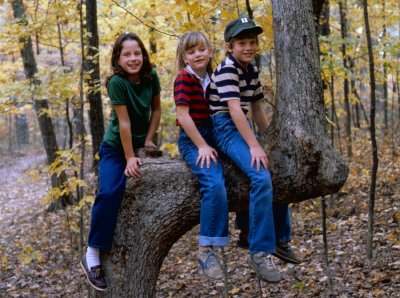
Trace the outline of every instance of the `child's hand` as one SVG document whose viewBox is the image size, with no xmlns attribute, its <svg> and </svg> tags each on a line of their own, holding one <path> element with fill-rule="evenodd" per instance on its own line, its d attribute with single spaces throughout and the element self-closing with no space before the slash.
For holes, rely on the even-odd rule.
<svg viewBox="0 0 400 298">
<path fill-rule="evenodd" d="M 134 177 L 139 178 L 141 174 L 140 169 L 140 167 L 143 163 L 140 157 L 132 157 L 128 159 L 127 162 L 126 168 L 124 172 L 126 176 L 130 177 Z"/>
<path fill-rule="evenodd" d="M 153 148 L 157 148 L 157 146 L 151 141 L 145 141 L 145 142 L 144 146 L 147 147 Z"/>
<path fill-rule="evenodd" d="M 267 171 L 268 167 L 268 160 L 267 156 L 265 152 L 261 146 L 258 146 L 254 147 L 250 147 L 250 153 L 252 158 L 251 163 L 251 167 L 253 167 L 255 163 L 258 171 L 260 170 L 260 164 L 262 164 Z"/>
<path fill-rule="evenodd" d="M 199 148 L 199 155 L 196 161 L 196 165 L 199 165 L 200 163 L 200 167 L 202 168 L 204 167 L 204 163 L 205 161 L 208 169 L 210 166 L 210 159 L 212 159 L 215 165 L 216 163 L 217 165 L 217 159 L 218 155 L 217 151 L 213 148 L 207 145 L 204 146 Z"/>
</svg>

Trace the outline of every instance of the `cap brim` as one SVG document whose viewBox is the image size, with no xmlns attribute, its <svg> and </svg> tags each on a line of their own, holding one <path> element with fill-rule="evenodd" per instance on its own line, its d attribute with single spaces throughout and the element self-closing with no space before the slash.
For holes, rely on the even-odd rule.
<svg viewBox="0 0 400 298">
<path fill-rule="evenodd" d="M 240 28 L 233 33 L 230 38 L 232 38 L 238 36 L 240 34 L 245 32 L 250 34 L 253 33 L 257 35 L 263 33 L 263 29 L 259 26 L 252 26 L 248 28 Z"/>
</svg>

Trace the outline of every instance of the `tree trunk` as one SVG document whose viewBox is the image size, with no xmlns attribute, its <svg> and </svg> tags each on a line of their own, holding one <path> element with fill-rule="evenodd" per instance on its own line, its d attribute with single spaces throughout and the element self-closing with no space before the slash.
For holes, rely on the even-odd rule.
<svg viewBox="0 0 400 298">
<path fill-rule="evenodd" d="M 58 149 L 52 121 L 51 117 L 46 113 L 42 112 L 49 110 L 49 106 L 47 100 L 34 98 L 34 106 L 37 116 L 42 137 L 43 143 L 47 158 L 47 163 L 50 164 L 55 160 Z M 36 61 L 34 56 L 31 37 L 21 33 L 19 40 L 21 45 L 20 50 L 23 62 L 25 75 L 27 79 L 29 79 L 34 88 L 41 83 L 35 76 L 38 73 Z M 25 15 L 25 11 L 22 0 L 15 0 L 11 2 L 15 19 L 23 26 L 27 26 L 28 22 Z M 65 172 L 63 171 L 58 177 L 54 173 L 51 178 L 52 187 L 61 187 L 67 179 Z M 70 196 L 63 196 L 58 199 L 57 203 L 53 204 L 49 210 L 53 210 L 66 205 L 70 203 Z"/>
<path fill-rule="evenodd" d="M 324 193 L 335 193 L 347 179 L 348 170 L 346 162 L 334 151 L 328 139 L 323 97 L 322 81 L 320 75 L 319 55 L 317 41 L 311 11 L 311 1 L 304 0 L 300 1 L 289 0 L 285 1 L 276 1 L 272 1 L 277 80 L 276 103 L 274 113 L 267 138 L 267 150 L 270 156 L 270 162 L 276 198 L 281 201 L 298 201 L 317 197 Z"/>
<path fill-rule="evenodd" d="M 296 202 L 337 192 L 347 179 L 348 168 L 344 160 L 335 153 L 329 142 L 325 117 L 319 65 L 319 57 L 314 22 L 312 14 L 311 0 L 272 0 L 275 36 L 275 48 L 277 60 L 277 100 L 270 131 L 260 139 L 261 143 L 270 153 L 270 165 L 273 178 L 275 199 L 281 202 Z M 104 293 L 91 292 L 91 296 L 104 297 L 156 297 L 156 283 L 162 262 L 171 247 L 178 239 L 199 222 L 200 197 L 198 184 L 194 176 L 182 160 L 163 157 L 156 159 L 145 158 L 141 179 L 128 179 L 124 200 L 119 213 L 112 252 L 102 257 L 110 289 Z M 225 177 L 231 211 L 246 209 L 249 190 L 248 179 L 229 163 L 224 162 Z"/>
<path fill-rule="evenodd" d="M 371 35 L 369 23 L 368 10 L 368 4 L 367 0 L 363 0 L 363 7 L 365 28 L 365 32 L 367 40 L 368 52 L 369 67 L 370 83 L 370 97 L 371 101 L 370 110 L 370 130 L 372 153 L 372 159 L 373 163 L 371 173 L 371 180 L 369 201 L 368 212 L 368 226 L 367 249 L 367 257 L 371 260 L 373 256 L 373 247 L 374 221 L 374 212 L 376 189 L 376 185 L 378 165 L 378 152 L 376 136 L 376 128 L 375 124 L 376 110 L 376 93 L 375 70 L 373 53 Z"/>
<path fill-rule="evenodd" d="M 351 120 L 351 111 L 349 95 L 349 83 L 348 79 L 349 73 L 349 69 L 348 64 L 349 58 L 347 54 L 347 47 L 346 43 L 347 33 L 347 5 L 346 0 L 339 1 L 340 19 L 341 28 L 342 44 L 341 48 L 343 59 L 343 67 L 345 71 L 345 75 L 343 83 L 344 87 L 344 102 L 346 114 L 345 126 L 346 130 L 347 146 L 347 155 L 350 160 L 352 157 L 352 143 Z"/>
<path fill-rule="evenodd" d="M 92 141 L 93 157 L 97 154 L 104 134 L 104 122 L 103 111 L 100 87 L 100 76 L 99 53 L 99 41 L 97 19 L 97 9 L 96 0 L 86 0 L 86 19 L 87 41 L 88 48 L 87 51 L 87 57 L 85 62 L 86 68 L 85 70 L 88 77 L 87 81 L 89 89 L 88 92 L 88 98 L 90 106 L 89 113 L 91 136 L 92 134 Z M 93 166 L 97 174 L 97 168 L 98 160 L 93 158 Z"/>
</svg>

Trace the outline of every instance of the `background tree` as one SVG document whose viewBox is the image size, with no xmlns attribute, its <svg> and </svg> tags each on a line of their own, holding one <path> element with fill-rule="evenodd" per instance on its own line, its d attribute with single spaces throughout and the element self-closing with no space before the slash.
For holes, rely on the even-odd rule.
<svg viewBox="0 0 400 298">
<path fill-rule="evenodd" d="M 372 151 L 372 155 L 373 163 L 371 173 L 371 180 L 369 201 L 368 216 L 368 226 L 367 249 L 367 255 L 368 259 L 372 259 L 372 255 L 373 251 L 372 247 L 374 218 L 374 212 L 376 189 L 377 176 L 378 164 L 378 151 L 376 138 L 375 115 L 376 103 L 375 88 L 375 74 L 374 59 L 373 55 L 371 33 L 369 24 L 368 9 L 368 0 L 363 0 L 363 7 L 365 27 L 365 32 L 367 40 L 368 49 L 369 69 L 370 79 L 371 93 L 370 127 L 370 131 Z"/>
<path fill-rule="evenodd" d="M 31 36 L 21 35 L 19 38 L 21 55 L 23 62 L 25 74 L 26 78 L 30 81 L 33 91 L 32 95 L 42 137 L 45 150 L 47 157 L 47 161 L 49 165 L 56 159 L 56 155 L 58 148 L 51 118 L 48 114 L 49 107 L 47 101 L 38 97 L 35 91 L 40 82 L 36 75 L 38 73 L 37 66 L 33 51 Z M 25 13 L 25 9 L 22 0 L 15 0 L 11 2 L 15 20 L 24 26 L 28 25 Z M 63 170 L 59 175 L 53 174 L 51 178 L 52 186 L 59 189 L 66 181 L 67 177 Z M 53 208 L 57 208 L 60 206 L 65 206 L 71 203 L 69 195 L 61 195 L 52 207 Z"/>
<path fill-rule="evenodd" d="M 100 85 L 101 86 L 100 76 L 99 53 L 99 42 L 97 18 L 97 7 L 96 0 L 86 0 L 86 23 L 87 53 L 85 59 L 85 72 L 87 77 L 88 91 L 87 97 L 90 105 L 89 114 L 89 121 L 92 140 L 93 165 L 97 172 L 98 159 L 94 158 L 98 151 L 104 134 L 104 123 L 103 110 Z"/>
</svg>

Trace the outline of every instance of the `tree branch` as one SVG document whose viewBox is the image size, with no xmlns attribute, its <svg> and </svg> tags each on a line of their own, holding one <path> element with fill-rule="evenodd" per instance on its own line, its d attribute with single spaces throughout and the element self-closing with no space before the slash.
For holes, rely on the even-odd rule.
<svg viewBox="0 0 400 298">
<path fill-rule="evenodd" d="M 138 17 L 121 5 L 117 2 L 113 0 L 110 0 L 114 3 L 119 7 L 121 8 L 129 14 L 135 18 L 141 23 L 145 26 L 162 34 L 163 34 L 174 37 L 179 38 L 179 36 L 170 33 L 164 32 L 160 30 L 145 23 Z"/>
</svg>

